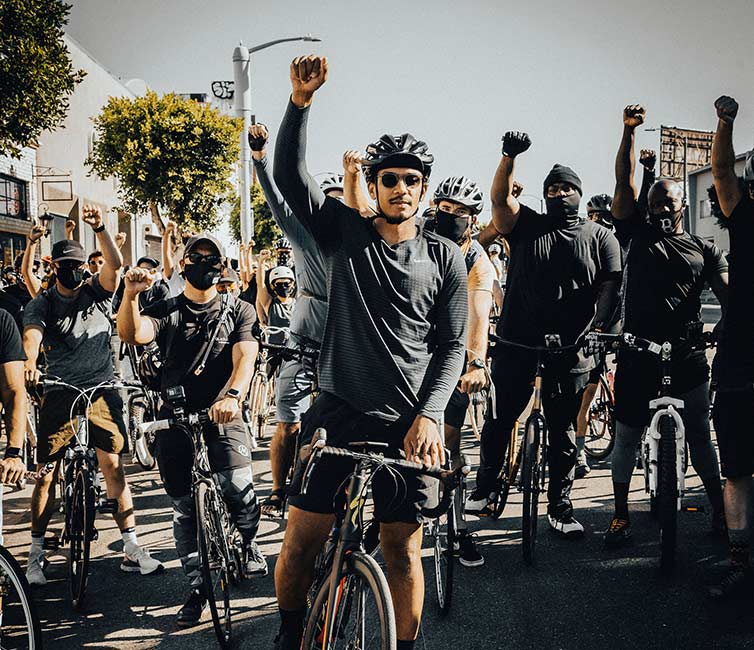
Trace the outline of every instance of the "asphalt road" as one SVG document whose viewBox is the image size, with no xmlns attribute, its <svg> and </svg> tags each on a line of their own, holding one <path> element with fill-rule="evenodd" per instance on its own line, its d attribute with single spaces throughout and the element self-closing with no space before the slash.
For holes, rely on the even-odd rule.
<svg viewBox="0 0 754 650">
<path fill-rule="evenodd" d="M 567 542 L 553 536 L 541 518 L 536 568 L 523 564 L 520 543 L 520 499 L 517 494 L 499 522 L 471 520 L 487 563 L 481 568 L 458 567 L 453 608 L 448 618 L 438 617 L 432 584 L 428 579 L 425 614 L 417 647 L 432 650 L 456 647 L 471 650 L 498 648 L 571 650 L 657 648 L 672 650 L 754 648 L 754 623 L 751 601 L 725 606 L 711 604 L 705 597 L 705 585 L 723 569 L 725 541 L 708 535 L 709 509 L 704 513 L 681 513 L 680 547 L 677 573 L 671 580 L 660 576 L 657 569 L 658 538 L 638 474 L 634 478 L 632 495 L 635 541 L 631 547 L 610 553 L 602 549 L 601 534 L 611 515 L 611 488 L 608 465 L 600 465 L 576 484 L 573 495 L 578 517 L 587 528 L 584 540 Z M 34 591 L 47 648 L 206 650 L 217 647 L 207 612 L 201 627 L 178 631 L 173 619 L 187 592 L 171 538 L 172 515 L 157 474 L 129 467 L 129 479 L 135 496 L 140 538 L 165 564 L 168 571 L 157 577 L 120 573 L 121 542 L 111 517 L 101 516 L 84 609 L 74 611 L 67 595 L 65 552 L 50 555 L 49 584 Z M 264 520 L 259 539 L 270 562 L 270 576 L 245 583 L 237 594 L 234 647 L 241 649 L 271 648 L 278 623 L 271 572 L 284 530 L 278 522 Z M 28 552 L 28 491 L 6 495 L 5 544 L 24 563 Z M 269 491 L 269 464 L 265 448 L 255 454 L 254 465 L 259 492 L 264 496 Z M 697 478 L 692 474 L 687 504 L 707 504 Z M 472 434 L 465 438 L 468 453 L 476 460 Z"/>
</svg>

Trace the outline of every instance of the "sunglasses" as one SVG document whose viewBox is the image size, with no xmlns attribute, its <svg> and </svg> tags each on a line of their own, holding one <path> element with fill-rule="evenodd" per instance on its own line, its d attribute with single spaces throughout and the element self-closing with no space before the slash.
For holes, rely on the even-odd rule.
<svg viewBox="0 0 754 650">
<path fill-rule="evenodd" d="M 277 287 L 285 288 L 289 288 L 293 286 L 291 282 L 276 282 L 274 286 Z"/>
<path fill-rule="evenodd" d="M 400 181 L 403 181 L 407 188 L 416 187 L 422 183 L 423 179 L 422 175 L 409 173 L 410 174 L 401 175 L 390 172 L 386 172 L 378 177 L 384 187 L 390 189 L 396 187 Z"/>
<path fill-rule="evenodd" d="M 220 255 L 214 254 L 203 255 L 199 253 L 193 252 L 188 254 L 184 257 L 189 260 L 192 264 L 207 263 L 213 266 L 217 266 L 222 264 L 222 258 Z"/>
</svg>

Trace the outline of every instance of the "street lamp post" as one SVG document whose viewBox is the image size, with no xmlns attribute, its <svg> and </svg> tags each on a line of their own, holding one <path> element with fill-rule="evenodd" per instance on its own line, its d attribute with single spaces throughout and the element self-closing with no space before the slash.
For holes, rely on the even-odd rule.
<svg viewBox="0 0 754 650">
<path fill-rule="evenodd" d="M 319 42 L 321 39 L 308 35 L 303 36 L 278 39 L 250 48 L 245 47 L 242 42 L 234 49 L 233 56 L 234 88 L 234 108 L 238 117 L 243 117 L 243 128 L 240 138 L 240 148 L 239 173 L 241 237 L 244 244 L 248 244 L 253 237 L 254 227 L 253 212 L 251 204 L 250 189 L 251 150 L 248 143 L 247 134 L 251 121 L 251 55 L 256 52 L 281 43 L 299 41 Z"/>
</svg>

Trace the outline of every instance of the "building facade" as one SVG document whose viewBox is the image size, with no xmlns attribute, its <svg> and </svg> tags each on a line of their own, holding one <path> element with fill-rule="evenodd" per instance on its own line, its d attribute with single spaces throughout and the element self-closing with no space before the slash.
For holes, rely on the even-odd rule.
<svg viewBox="0 0 754 650">
<path fill-rule="evenodd" d="M 33 215 L 37 214 L 37 192 L 34 180 L 36 164 L 36 150 L 32 148 L 23 148 L 19 159 L 8 156 L 0 156 L 0 256 L 3 267 L 12 265 L 17 254 L 23 251 L 26 245 L 26 237 L 31 227 Z"/>
</svg>

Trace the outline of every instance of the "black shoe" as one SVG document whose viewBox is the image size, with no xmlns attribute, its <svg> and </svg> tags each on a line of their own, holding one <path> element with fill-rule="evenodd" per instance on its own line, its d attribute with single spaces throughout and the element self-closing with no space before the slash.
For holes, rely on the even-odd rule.
<svg viewBox="0 0 754 650">
<path fill-rule="evenodd" d="M 724 510 L 713 511 L 711 522 L 711 534 L 716 537 L 727 537 L 727 527 Z"/>
<path fill-rule="evenodd" d="M 584 536 L 584 527 L 573 517 L 573 509 L 570 501 L 565 500 L 552 507 L 548 507 L 548 520 L 552 530 L 559 534 L 562 538 L 573 539 Z"/>
<path fill-rule="evenodd" d="M 632 532 L 630 520 L 614 517 L 611 522 L 609 527 L 604 534 L 603 539 L 606 548 L 616 548 L 624 545 L 628 543 L 632 536 Z"/>
<path fill-rule="evenodd" d="M 459 558 L 459 562 L 464 566 L 469 567 L 475 567 L 484 565 L 484 558 L 477 549 L 476 544 L 475 535 L 471 534 L 467 531 L 460 531 L 456 543 L 458 549 L 457 554 Z"/>
<path fill-rule="evenodd" d="M 738 565 L 731 565 L 728 571 L 718 584 L 713 585 L 708 588 L 708 593 L 711 599 L 722 601 L 732 599 L 745 599 L 754 597 L 754 578 L 751 568 Z"/>
<path fill-rule="evenodd" d="M 201 617 L 204 610 L 207 605 L 207 600 L 204 594 L 198 589 L 192 590 L 186 603 L 179 611 L 177 615 L 177 625 L 180 627 L 190 627 L 196 625 L 200 622 Z"/>
<path fill-rule="evenodd" d="M 274 640 L 274 650 L 299 650 L 302 640 L 303 633 L 295 634 L 281 628 Z"/>
</svg>

